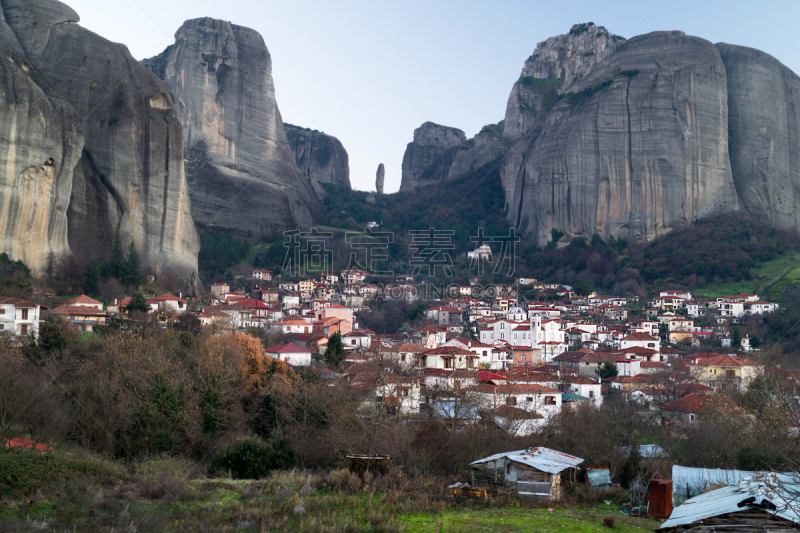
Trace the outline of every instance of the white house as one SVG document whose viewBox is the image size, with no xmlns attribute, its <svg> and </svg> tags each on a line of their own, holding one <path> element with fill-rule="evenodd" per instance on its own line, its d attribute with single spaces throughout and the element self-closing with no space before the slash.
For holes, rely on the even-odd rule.
<svg viewBox="0 0 800 533">
<path fill-rule="evenodd" d="M 272 271 L 261 269 L 257 269 L 252 271 L 252 278 L 260 280 L 266 280 L 268 281 L 272 279 Z"/>
<path fill-rule="evenodd" d="M 285 318 L 285 319 L 271 323 L 269 329 L 286 334 L 307 334 L 312 333 L 313 327 L 311 323 L 300 318 Z"/>
<path fill-rule="evenodd" d="M 586 398 L 595 403 L 597 407 L 601 406 L 603 400 L 601 391 L 602 387 L 601 383 L 590 379 L 586 377 L 567 377 L 566 380 L 570 391 Z"/>
<path fill-rule="evenodd" d="M 385 406 L 388 410 L 397 410 L 399 414 L 414 414 L 419 413 L 420 407 L 421 390 L 419 378 L 393 375 L 384 375 L 379 378 L 379 383 L 376 389 L 377 401 Z"/>
<path fill-rule="evenodd" d="M 41 306 L 29 301 L 16 298 L 6 297 L 0 297 L 0 333 L 8 333 L 14 336 L 25 337 L 31 334 L 35 337 L 38 337 L 39 325 L 41 318 Z"/>
<path fill-rule="evenodd" d="M 407 343 L 401 343 L 388 347 L 383 347 L 379 349 L 380 357 L 384 360 L 396 364 L 404 370 L 409 370 L 415 365 L 415 357 L 426 350 L 423 346 L 417 344 Z"/>
<path fill-rule="evenodd" d="M 454 338 L 444 344 L 443 347 L 452 346 L 471 351 L 479 357 L 478 362 L 479 366 L 492 363 L 492 358 L 493 346 L 474 340 L 462 338 Z"/>
<path fill-rule="evenodd" d="M 358 349 L 367 348 L 371 347 L 372 337 L 376 334 L 369 330 L 354 330 L 347 333 L 342 336 L 342 342 L 347 346 L 351 346 Z"/>
<path fill-rule="evenodd" d="M 175 312 L 177 313 L 187 311 L 187 302 L 186 300 L 168 293 L 153 298 L 147 299 L 147 303 L 153 311 L 170 312 Z"/>
<path fill-rule="evenodd" d="M 636 347 L 645 348 L 657 351 L 660 351 L 660 339 L 644 333 L 634 333 L 625 337 L 620 340 L 620 350 L 623 350 Z"/>
<path fill-rule="evenodd" d="M 291 343 L 290 344 L 273 346 L 265 350 L 268 355 L 276 359 L 287 362 L 293 366 L 311 366 L 311 350 Z"/>
<path fill-rule="evenodd" d="M 752 314 L 760 314 L 769 313 L 773 312 L 778 309 L 779 305 L 778 304 L 766 301 L 755 301 L 751 302 L 744 303 L 744 312 Z"/>
<path fill-rule="evenodd" d="M 480 411 L 492 411 L 504 405 L 515 407 L 539 414 L 547 418 L 560 412 L 562 404 L 562 393 L 558 390 L 537 384 L 508 384 L 496 385 L 488 383 L 483 383 L 467 391 L 468 396 Z"/>
<path fill-rule="evenodd" d="M 479 357 L 471 351 L 453 346 L 441 347 L 424 351 L 415 355 L 418 368 L 460 369 L 471 368 L 477 368 L 477 361 Z"/>
</svg>

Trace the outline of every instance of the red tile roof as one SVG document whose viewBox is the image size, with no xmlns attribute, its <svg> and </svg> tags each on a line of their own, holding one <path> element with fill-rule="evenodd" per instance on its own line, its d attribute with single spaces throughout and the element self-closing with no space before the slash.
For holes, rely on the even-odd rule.
<svg viewBox="0 0 800 533">
<path fill-rule="evenodd" d="M 484 383 L 477 386 L 472 389 L 475 392 L 489 394 L 561 394 L 561 392 L 552 388 L 537 384 L 513 384 L 495 385 Z"/>
<path fill-rule="evenodd" d="M 381 351 L 392 353 L 420 353 L 426 351 L 426 348 L 422 346 L 417 344 L 407 343 L 401 343 L 384 349 Z"/>
<path fill-rule="evenodd" d="M 75 305 L 85 304 L 100 305 L 102 306 L 102 303 L 89 297 L 85 295 L 82 295 L 70 300 L 69 299 L 69 303 Z"/>
<path fill-rule="evenodd" d="M 294 344 L 290 343 L 285 345 L 277 345 L 266 349 L 265 351 L 268 353 L 311 353 L 311 350 Z"/>
<path fill-rule="evenodd" d="M 73 316 L 106 316 L 106 312 L 90 306 L 76 305 L 67 305 L 56 308 L 51 313 Z"/>
<path fill-rule="evenodd" d="M 38 306 L 38 304 L 26 300 L 10 297 L 0 297 L 0 305 L 12 305 L 18 308 L 34 308 Z"/>
<path fill-rule="evenodd" d="M 148 302 L 155 301 L 153 302 L 166 301 L 176 301 L 180 303 L 185 303 L 188 301 L 168 293 L 162 295 L 147 299 Z"/>
<path fill-rule="evenodd" d="M 690 365 L 701 366 L 737 367 L 754 366 L 758 366 L 758 363 L 748 360 L 735 357 L 728 355 L 718 355 L 711 357 L 707 357 L 697 360 L 697 362 L 689 363 Z"/>
<path fill-rule="evenodd" d="M 691 413 L 703 413 L 709 406 L 711 401 L 711 397 L 705 394 L 697 393 L 692 393 L 677 400 L 665 404 L 660 407 L 663 410 L 677 411 Z"/>
</svg>

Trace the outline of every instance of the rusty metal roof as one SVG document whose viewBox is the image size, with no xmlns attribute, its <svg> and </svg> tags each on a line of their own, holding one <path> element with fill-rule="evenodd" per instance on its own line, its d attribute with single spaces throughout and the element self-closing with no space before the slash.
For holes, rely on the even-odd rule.
<svg viewBox="0 0 800 533">
<path fill-rule="evenodd" d="M 530 448 L 531 449 L 508 452 L 493 455 L 471 463 L 471 465 L 481 464 L 506 457 L 510 461 L 526 465 L 551 474 L 556 474 L 568 468 L 574 468 L 585 460 L 583 459 L 547 448 L 543 447 Z"/>
</svg>

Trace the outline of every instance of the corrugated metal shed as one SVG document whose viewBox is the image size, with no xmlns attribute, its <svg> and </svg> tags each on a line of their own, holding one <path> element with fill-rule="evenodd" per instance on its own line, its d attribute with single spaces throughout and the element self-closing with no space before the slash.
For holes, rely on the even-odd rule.
<svg viewBox="0 0 800 533">
<path fill-rule="evenodd" d="M 543 447 L 537 447 L 532 449 L 496 454 L 476 461 L 470 464 L 473 465 L 480 464 L 506 457 L 511 461 L 530 466 L 544 472 L 556 474 L 568 468 L 573 468 L 583 462 L 583 459 L 550 449 Z"/>
<path fill-rule="evenodd" d="M 677 505 L 689 498 L 708 491 L 712 485 L 733 485 L 746 478 L 754 476 L 757 472 L 730 470 L 695 468 L 674 465 L 672 469 L 673 493 L 673 504 Z"/>
<path fill-rule="evenodd" d="M 798 512 L 800 489 L 796 479 L 780 474 L 761 474 L 754 477 L 747 477 L 732 485 L 703 494 L 690 499 L 675 509 L 660 529 L 668 529 L 690 524 L 697 524 L 704 520 L 726 514 L 752 510 L 760 510 L 800 525 L 800 516 Z"/>
</svg>

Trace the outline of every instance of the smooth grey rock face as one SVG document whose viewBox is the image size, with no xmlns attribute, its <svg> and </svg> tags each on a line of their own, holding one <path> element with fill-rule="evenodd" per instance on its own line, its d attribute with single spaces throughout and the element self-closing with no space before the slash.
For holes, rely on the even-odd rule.
<svg viewBox="0 0 800 533">
<path fill-rule="evenodd" d="M 414 131 L 414 141 L 408 145 L 404 155 L 402 169 L 401 190 L 412 189 L 430 183 L 446 179 L 456 154 L 448 149 L 456 147 L 466 142 L 466 137 L 463 131 L 458 129 L 440 125 L 427 121 Z"/>
<path fill-rule="evenodd" d="M 452 149 L 457 151 L 448 173 L 447 179 L 452 180 L 460 178 L 490 162 L 495 161 L 499 162 L 509 149 L 510 142 L 503 138 L 503 123 L 485 126 L 478 134 L 463 145 L 466 149 Z"/>
<path fill-rule="evenodd" d="M 199 242 L 191 215 L 189 193 L 184 171 L 181 128 L 174 110 L 172 96 L 165 84 L 132 57 L 125 46 L 108 41 L 75 24 L 59 24 L 52 27 L 46 46 L 38 55 L 37 65 L 77 112 L 86 141 L 80 171 L 75 173 L 76 179 L 84 181 L 73 187 L 75 194 L 71 202 L 69 221 L 69 243 L 76 253 L 94 256 L 108 254 L 109 239 L 118 226 L 124 243 L 134 241 L 140 251 L 144 265 L 187 279 L 196 274 Z M 94 204 L 85 204 L 90 193 Z M 90 192 L 101 185 L 107 190 Z"/>
<path fill-rule="evenodd" d="M 519 79 L 514 85 L 507 102 L 504 135 L 507 139 L 515 140 L 532 128 L 538 119 L 551 108 L 559 94 L 569 90 L 570 85 L 587 75 L 595 65 L 613 53 L 625 42 L 624 38 L 610 34 L 605 28 L 583 24 L 576 24 L 568 34 L 551 37 L 538 44 L 533 54 L 526 60 Z"/>
<path fill-rule="evenodd" d="M 384 194 L 385 169 L 384 164 L 380 163 L 377 169 L 376 174 L 376 190 L 378 194 Z"/>
<path fill-rule="evenodd" d="M 288 142 L 295 156 L 296 164 L 302 173 L 320 183 L 328 183 L 344 187 L 351 188 L 349 177 L 349 164 L 348 155 L 342 144 L 337 138 L 315 130 L 311 130 L 284 123 Z"/>
<path fill-rule="evenodd" d="M 800 78 L 772 56 L 755 49 L 721 43 L 716 45 L 719 50 L 727 71 L 727 81 L 729 116 L 729 149 L 733 176 L 742 206 L 754 218 L 781 228 L 800 228 L 800 211 L 797 206 L 800 201 L 800 115 L 798 111 L 800 92 Z"/>
<path fill-rule="evenodd" d="M 541 132 L 533 131 L 517 140 L 502 165 L 502 180 L 507 192 L 510 224 L 542 245 L 548 241 L 553 227 L 572 237 L 593 235 L 638 240 L 649 240 L 682 224 L 710 214 L 737 210 L 738 203 L 728 157 L 727 126 L 728 120 L 726 70 L 717 48 L 707 41 L 677 32 L 656 32 L 631 39 L 571 86 L 569 91 L 542 121 Z"/>
<path fill-rule="evenodd" d="M 8 253 L 13 259 L 25 262 L 37 275 L 43 272 L 49 254 L 59 255 L 69 253 L 67 211 L 72 187 L 73 171 L 79 159 L 84 142 L 75 113 L 69 104 L 61 98 L 38 69 L 25 57 L 22 46 L 11 27 L 5 23 L 5 11 L 0 11 L 0 57 L 0 176 L 0 252 Z"/>
<path fill-rule="evenodd" d="M 183 131 L 193 218 L 199 226 L 218 226 L 234 234 L 255 240 L 271 239 L 285 230 L 308 227 L 314 223 L 314 214 L 321 204 L 312 180 L 302 174 L 296 165 L 276 103 L 271 70 L 271 58 L 261 35 L 253 30 L 210 18 L 187 20 L 176 34 L 176 42 L 160 55 L 143 62 L 165 81 L 176 98 L 175 106 Z"/>
<path fill-rule="evenodd" d="M 1 0 L 5 19 L 15 32 L 27 57 L 33 61 L 38 60 L 49 41 L 51 28 L 58 24 L 79 22 L 80 17 L 74 10 L 65 4 L 54 0 Z"/>
</svg>

